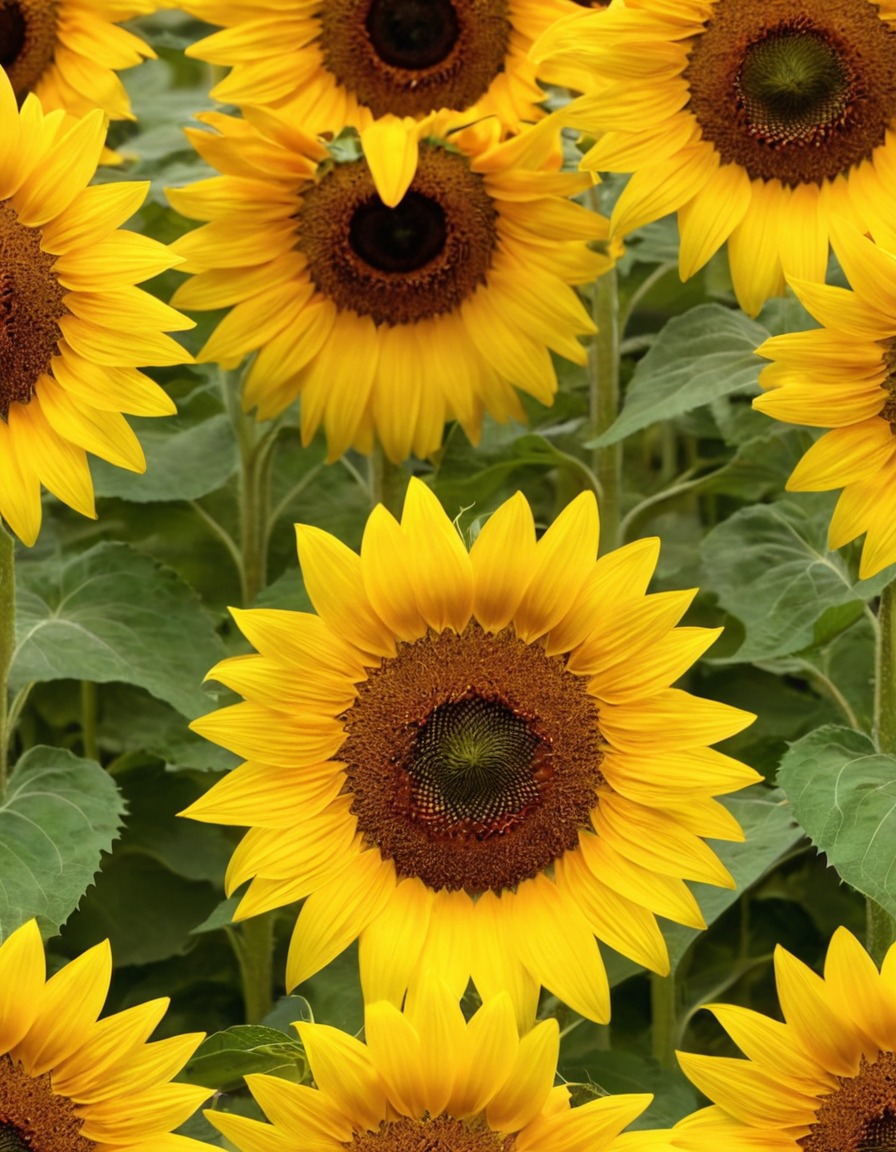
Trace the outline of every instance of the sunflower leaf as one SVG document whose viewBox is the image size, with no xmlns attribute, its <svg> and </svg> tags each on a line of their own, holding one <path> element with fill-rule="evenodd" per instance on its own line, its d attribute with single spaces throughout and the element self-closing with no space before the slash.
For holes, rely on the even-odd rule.
<svg viewBox="0 0 896 1152">
<path fill-rule="evenodd" d="M 883 907 L 892 916 L 896 916 L 896 758 L 878 752 L 869 737 L 850 728 L 824 726 L 792 744 L 781 762 L 777 780 L 786 793 L 795 815 L 818 850 L 825 853 L 842 880 Z"/>
<path fill-rule="evenodd" d="M 11 685 L 15 691 L 30 683 L 66 679 L 88 680 L 100 683 L 119 681 L 142 687 L 190 719 L 209 709 L 213 702 L 200 686 L 207 669 L 224 655 L 223 647 L 192 589 L 169 569 L 125 544 L 106 542 L 76 556 L 21 563 L 17 571 L 17 640 L 11 671 Z"/>
<path fill-rule="evenodd" d="M 65 749 L 38 746 L 30 749 L 17 764 L 10 777 L 7 795 L 0 810 L 0 940 L 35 915 L 43 928 L 55 932 L 77 906 L 100 868 L 101 853 L 109 851 L 120 828 L 125 805 L 111 776 L 96 762 L 76 757 Z"/>
<path fill-rule="evenodd" d="M 585 447 L 604 446 L 617 442 L 650 425 L 677 417 L 732 393 L 754 390 L 763 362 L 754 355 L 755 348 L 770 335 L 766 329 L 740 312 L 715 304 L 702 304 L 668 322 L 644 357 L 639 361 L 627 390 L 622 412 L 609 430 Z"/>
<path fill-rule="evenodd" d="M 237 1025 L 211 1035 L 202 1043 L 181 1074 L 180 1079 L 192 1083 L 214 1088 L 220 1091 L 229 1091 L 241 1085 L 245 1074 L 259 1072 L 301 1082 L 307 1071 L 307 1063 L 301 1042 L 277 1029 L 261 1025 Z"/>
</svg>

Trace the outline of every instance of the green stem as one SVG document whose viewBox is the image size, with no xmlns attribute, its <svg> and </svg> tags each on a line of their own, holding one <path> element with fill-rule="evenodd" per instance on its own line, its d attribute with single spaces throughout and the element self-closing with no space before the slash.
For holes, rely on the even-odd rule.
<svg viewBox="0 0 896 1152">
<path fill-rule="evenodd" d="M 879 629 L 878 634 L 875 687 L 875 704 L 874 721 L 876 742 L 879 752 L 896 757 L 896 580 L 887 585 L 882 592 L 878 616 Z M 879 964 L 888 947 L 896 940 L 896 923 L 891 915 L 869 897 L 866 901 L 866 943 L 870 954 Z"/>
<path fill-rule="evenodd" d="M 589 366 L 589 407 L 592 439 L 601 436 L 616 420 L 619 407 L 619 309 L 617 272 L 614 268 L 599 277 L 594 286 L 592 314 L 598 330 L 593 342 Z M 618 443 L 593 449 L 591 469 L 600 484 L 601 552 L 614 550 L 620 543 L 622 472 L 622 443 Z"/>
<path fill-rule="evenodd" d="M 272 986 L 273 978 L 272 958 L 274 939 L 272 913 L 264 913 L 237 926 L 227 927 L 227 933 L 239 966 L 246 1024 L 258 1024 L 273 1008 Z"/>
<path fill-rule="evenodd" d="M 11 731 L 9 726 L 8 701 L 8 677 L 15 644 L 15 542 L 9 532 L 0 525 L 0 804 L 5 800 L 7 786 L 9 746 Z"/>
<path fill-rule="evenodd" d="M 650 974 L 652 1026 L 651 1030 L 652 1054 L 662 1068 L 673 1069 L 677 1067 L 675 1052 L 678 1030 L 678 992 L 674 971 L 668 976 L 664 977 L 654 973 Z"/>
<path fill-rule="evenodd" d="M 369 459 L 369 488 L 372 508 L 381 503 L 397 518 L 400 517 L 407 483 L 403 467 L 392 463 L 386 456 L 381 447 L 377 442 Z"/>
<path fill-rule="evenodd" d="M 86 758 L 99 761 L 99 754 L 97 735 L 98 711 L 98 690 L 95 682 L 82 680 L 80 687 L 83 754 Z"/>
</svg>

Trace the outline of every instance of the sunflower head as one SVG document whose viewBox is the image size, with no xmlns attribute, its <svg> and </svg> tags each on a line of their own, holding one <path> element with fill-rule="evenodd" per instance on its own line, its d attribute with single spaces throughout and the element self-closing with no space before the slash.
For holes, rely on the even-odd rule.
<svg viewBox="0 0 896 1152">
<path fill-rule="evenodd" d="M 180 262 L 164 245 L 117 227 L 141 205 L 148 185 L 131 183 L 89 187 L 103 145 L 105 118 L 98 110 L 78 122 L 60 111 L 44 114 L 36 97 L 27 97 L 20 111 L 7 78 L 0 72 L 0 119 L 4 127 L 4 150 L 0 160 L 0 515 L 27 545 L 35 542 L 41 523 L 41 484 L 84 515 L 96 515 L 86 452 L 137 472 L 145 467 L 143 452 L 121 413 L 153 417 L 174 412 L 169 398 L 136 366 L 182 364 L 188 354 L 164 332 L 191 327 L 191 322 L 134 285 Z"/>
<path fill-rule="evenodd" d="M 853 935 L 841 926 L 833 935 L 821 977 L 779 946 L 775 953 L 775 970 L 783 1023 L 747 1009 L 728 1005 L 708 1006 L 748 1059 L 744 1060 L 678 1053 L 684 1072 L 715 1105 L 679 1122 L 672 1134 L 672 1146 L 691 1152 L 708 1152 L 721 1146 L 739 1152 L 760 1147 L 775 1152 L 888 1152 L 896 1142 L 896 944 L 889 950 L 880 971 Z"/>
<path fill-rule="evenodd" d="M 824 282 L 831 217 L 839 213 L 876 236 L 893 234 L 890 204 L 896 133 L 896 7 L 867 0 L 819 0 L 809 6 L 796 0 L 692 0 L 672 9 L 661 0 L 646 0 L 560 21 L 535 48 L 535 55 L 589 68 L 601 80 L 598 94 L 575 103 L 567 116 L 599 139 L 583 161 L 588 168 L 634 173 L 613 212 L 613 227 L 623 234 L 676 210 L 681 232 L 680 267 L 683 278 L 698 270 L 727 241 L 733 285 L 742 308 L 754 315 L 767 297 L 784 292 L 785 277 Z"/>
<path fill-rule="evenodd" d="M 329 128 L 336 119 L 360 128 L 385 115 L 424 117 L 441 108 L 465 114 L 469 120 L 494 114 L 509 131 L 519 131 L 525 122 L 541 117 L 544 93 L 537 80 L 575 88 L 579 74 L 562 68 L 538 69 L 527 56 L 533 41 L 557 18 L 576 10 L 572 0 L 403 0 L 291 0 L 286 4 L 263 0 L 252 6 L 220 0 L 187 0 L 186 10 L 224 28 L 190 48 L 187 53 L 232 69 L 211 92 L 217 99 L 244 107 L 263 106 L 288 108 L 292 119 L 312 131 Z"/>
<path fill-rule="evenodd" d="M 171 1082 L 203 1039 L 202 1034 L 181 1035 L 147 1044 L 147 1040 L 164 1015 L 168 1001 L 162 998 L 98 1019 L 108 991 L 111 972 L 111 956 L 107 941 L 94 947 L 46 979 L 43 945 L 35 920 L 14 931 L 0 946 L 0 1148 L 5 1152 L 108 1152 L 136 1152 L 154 1147 L 162 1152 L 200 1152 L 208 1146 L 173 1133 L 211 1093 L 204 1088 Z"/>
<path fill-rule="evenodd" d="M 264 1147 L 341 1148 L 353 1152 L 417 1152 L 421 1149 L 450 1149 L 454 1152 L 528 1152 L 543 1148 L 587 1148 L 594 1152 L 613 1152 L 629 1145 L 616 1137 L 651 1103 L 651 1095 L 604 1096 L 572 1109 L 569 1087 L 554 1087 L 560 1035 L 555 1019 L 542 1021 L 520 1038 L 507 992 L 489 998 L 467 1023 L 449 987 L 429 973 L 417 995 L 409 999 L 404 1014 L 388 1002 L 369 1003 L 365 1012 L 365 1044 L 328 1026 L 305 1023 L 297 1024 L 316 1084 L 314 1089 L 262 1074 L 246 1077 L 253 1094 L 272 1122 L 267 1125 L 227 1113 L 209 1112 L 207 1117 L 242 1152 Z M 664 1132 L 638 1132 L 639 1148 L 647 1152 L 668 1148 Z"/>
<path fill-rule="evenodd" d="M 174 302 L 186 308 L 232 307 L 199 355 L 235 367 L 248 353 L 258 353 L 245 379 L 244 404 L 263 420 L 277 415 L 300 394 L 304 442 L 323 424 L 332 460 L 351 447 L 369 453 L 376 437 L 394 462 L 439 448 L 446 419 L 457 419 L 475 442 L 486 411 L 499 420 L 524 417 L 515 388 L 550 404 L 557 386 L 549 349 L 583 364 L 586 354 L 577 337 L 594 329 L 571 285 L 589 280 L 612 264 L 610 255 L 589 250 L 589 241 L 606 239 L 608 221 L 566 198 L 589 184 L 591 178 L 560 173 L 556 129 L 547 121 L 506 142 L 495 119 L 464 126 L 448 115 L 422 121 L 386 116 L 360 131 L 341 132 L 328 145 L 301 135 L 282 114 L 254 112 L 249 122 L 216 115 L 204 118 L 216 131 L 191 133 L 196 148 L 225 175 L 168 194 L 179 212 L 207 223 L 173 245 L 195 277 L 178 291 Z"/>
<path fill-rule="evenodd" d="M 469 551 L 428 487 L 412 480 L 400 524 L 380 506 L 370 515 L 359 556 L 321 530 L 298 527 L 304 582 L 317 614 L 249 610 L 234 615 L 258 654 L 225 660 L 209 673 L 247 699 L 194 723 L 197 731 L 248 759 L 185 813 L 196 819 L 252 826 L 227 869 L 229 891 L 252 879 L 238 912 L 245 917 L 305 896 L 288 961 L 288 984 L 294 987 L 359 936 L 364 995 L 398 1002 L 428 967 L 445 973 L 457 997 L 472 977 L 483 996 L 509 989 L 521 1022 L 531 1015 L 541 983 L 589 1018 L 607 1020 L 610 994 L 594 936 L 659 972 L 669 964 L 654 913 L 699 926 L 703 922 L 684 877 L 730 886 L 731 878 L 702 837 L 740 838 L 740 827 L 713 797 L 758 779 L 749 769 L 705 746 L 746 726 L 749 715 L 669 687 L 718 635 L 714 630 L 675 627 L 694 592 L 644 595 L 657 555 L 657 541 L 641 541 L 597 560 L 598 522 L 594 496 L 580 495 L 537 542 L 531 510 L 518 494 L 490 518 Z"/>
</svg>

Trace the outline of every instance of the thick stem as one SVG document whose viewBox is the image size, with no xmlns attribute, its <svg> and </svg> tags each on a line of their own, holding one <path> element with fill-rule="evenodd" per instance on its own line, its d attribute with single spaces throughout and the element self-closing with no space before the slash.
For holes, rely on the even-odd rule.
<svg viewBox="0 0 896 1152">
<path fill-rule="evenodd" d="M 82 680 L 80 684 L 82 740 L 83 754 L 87 759 L 99 760 L 99 754 L 97 737 L 98 717 L 98 690 L 95 682 Z"/>
<path fill-rule="evenodd" d="M 227 930 L 239 967 L 246 1024 L 258 1024 L 273 1008 L 272 986 L 273 976 L 272 956 L 274 940 L 273 927 L 273 913 L 265 913 Z"/>
<path fill-rule="evenodd" d="M 616 421 L 619 407 L 619 310 L 617 273 L 615 267 L 599 277 L 594 286 L 592 314 L 598 330 L 593 342 L 589 366 L 589 397 L 591 436 L 597 439 Z M 592 450 L 592 469 L 600 485 L 601 552 L 614 550 L 620 543 L 622 472 L 622 443 L 618 442 L 604 447 L 597 447 Z"/>
<path fill-rule="evenodd" d="M 896 756 L 896 580 L 884 587 L 881 597 L 878 617 L 879 627 L 878 633 L 875 687 L 875 737 L 880 753 Z M 888 948 L 896 939 L 896 923 L 891 915 L 871 899 L 866 899 L 867 948 L 872 957 L 879 963 Z"/>
<path fill-rule="evenodd" d="M 0 804 L 5 800 L 7 786 L 9 745 L 11 733 L 9 724 L 8 677 L 15 644 L 15 542 L 10 533 L 0 525 Z"/>
<path fill-rule="evenodd" d="M 651 1037 L 652 1055 L 663 1068 L 673 1069 L 677 1067 L 675 1053 L 678 1031 L 678 992 L 674 971 L 664 977 L 652 972 L 650 976 L 651 998 Z"/>
<path fill-rule="evenodd" d="M 371 508 L 381 503 L 398 519 L 401 513 L 406 486 L 406 480 L 403 466 L 392 463 L 385 454 L 381 446 L 377 442 L 369 459 L 369 483 Z"/>
</svg>

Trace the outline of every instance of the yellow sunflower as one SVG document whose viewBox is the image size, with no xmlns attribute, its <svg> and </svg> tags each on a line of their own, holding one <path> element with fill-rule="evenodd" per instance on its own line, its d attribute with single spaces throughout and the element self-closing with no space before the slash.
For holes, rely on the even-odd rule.
<svg viewBox="0 0 896 1152">
<path fill-rule="evenodd" d="M 892 191 L 896 170 L 896 2 L 888 0 L 692 0 L 627 0 L 599 13 L 581 13 L 557 23 L 536 47 L 537 55 L 589 67 L 605 86 L 597 95 L 586 96 L 570 114 L 575 124 L 601 136 L 582 163 L 596 170 L 634 173 L 613 211 L 612 226 L 622 234 L 676 211 L 681 234 L 680 269 L 683 279 L 693 274 L 727 241 L 733 285 L 742 308 L 754 315 L 767 297 L 783 292 L 785 276 L 821 282 L 825 277 L 831 216 L 841 214 L 877 237 L 892 233 Z"/>
<path fill-rule="evenodd" d="M 775 362 L 763 369 L 758 382 L 768 391 L 753 401 L 756 408 L 782 421 L 831 429 L 807 451 L 788 480 L 787 489 L 815 491 L 843 488 L 830 525 L 829 547 L 838 548 L 867 532 L 860 563 L 860 577 L 867 578 L 896 561 L 896 258 L 837 217 L 832 225 L 835 250 L 853 290 L 795 281 L 791 284 L 799 299 L 824 328 L 770 338 L 756 352 Z"/>
<path fill-rule="evenodd" d="M 593 324 L 570 285 L 590 280 L 611 265 L 610 257 L 588 250 L 587 241 L 607 237 L 607 220 L 564 198 L 580 190 L 591 177 L 557 172 L 556 131 L 547 121 L 504 143 L 494 119 L 455 131 L 444 116 L 421 121 L 385 117 L 357 134 L 339 137 L 331 149 L 299 132 L 283 114 L 256 112 L 251 123 L 213 113 L 203 117 L 214 130 L 188 133 L 199 153 L 225 174 L 169 193 L 173 206 L 189 218 L 211 221 L 172 245 L 196 276 L 177 291 L 173 303 L 188 309 L 232 308 L 201 351 L 199 359 L 236 367 L 249 353 L 258 352 L 245 380 L 244 407 L 266 420 L 278 415 L 301 393 L 304 442 L 323 424 L 332 460 L 351 447 L 369 453 L 376 434 L 392 461 L 430 454 L 440 446 L 445 420 L 457 419 L 474 442 L 478 438 L 484 409 L 498 420 L 525 419 L 514 386 L 550 405 L 557 387 L 549 348 L 581 364 L 587 356 L 576 336 L 593 331 Z"/>
<path fill-rule="evenodd" d="M 472 116 L 496 115 L 509 130 L 518 132 L 523 122 L 539 118 L 544 94 L 537 79 L 575 88 L 580 78 L 577 68 L 536 68 L 527 55 L 534 41 L 558 18 L 576 11 L 573 0 L 262 0 L 250 5 L 235 0 L 185 0 L 184 9 L 223 29 L 187 49 L 187 54 L 232 70 L 211 92 L 217 100 L 242 106 L 288 107 L 292 119 L 311 133 L 341 122 L 361 128 L 385 114 L 420 117 L 440 109 L 469 112 Z"/>
<path fill-rule="evenodd" d="M 99 107 L 110 119 L 133 119 L 128 95 L 116 73 L 155 55 L 152 49 L 135 34 L 119 26 L 121 22 L 156 10 L 155 0 L 0 0 L 0 69 L 5 70 L 20 104 L 28 93 L 36 93 L 46 110 L 62 109 L 79 117 Z"/>
<path fill-rule="evenodd" d="M 95 946 L 46 979 L 43 945 L 35 921 L 30 921 L 11 934 L 0 947 L 0 1150 L 10 1152 L 207 1152 L 207 1145 L 173 1133 L 211 1093 L 205 1088 L 171 1082 L 203 1039 L 202 1034 L 179 1035 L 152 1043 L 146 1041 L 165 1014 L 168 999 L 157 999 L 97 1020 L 107 995 L 111 973 L 111 955 L 108 942 Z"/>
<path fill-rule="evenodd" d="M 35 542 L 41 523 L 40 484 L 82 514 L 95 516 L 92 484 L 85 452 L 90 452 L 121 467 L 140 472 L 145 466 L 142 450 L 121 413 L 150 416 L 173 413 L 175 407 L 161 389 L 136 369 L 138 364 L 167 365 L 182 363 L 188 356 L 164 331 L 192 327 L 192 322 L 133 285 L 180 262 L 166 247 L 141 235 L 117 229 L 143 202 L 148 185 L 140 182 L 87 187 L 95 171 L 105 135 L 105 116 L 98 110 L 78 121 L 59 111 L 44 114 L 36 97 L 28 96 L 19 113 L 8 79 L 0 72 L 0 122 L 4 127 L 0 152 L 0 515 L 27 545 Z"/>
<path fill-rule="evenodd" d="M 229 1113 L 208 1111 L 206 1116 L 240 1152 L 271 1152 L 275 1149 L 312 1149 L 316 1152 L 411 1152 L 450 1149 L 454 1152 L 531 1152 L 554 1149 L 566 1152 L 668 1152 L 668 1132 L 641 1131 L 620 1136 L 624 1128 L 642 1113 L 653 1097 L 640 1094 L 604 1096 L 573 1108 L 567 1086 L 554 1087 L 560 1034 L 555 1020 L 541 1021 L 520 1040 L 509 995 L 503 992 L 488 1000 L 467 1023 L 449 987 L 430 976 L 402 1014 L 392 1003 L 380 1001 L 365 1006 L 365 1044 L 333 1028 L 308 1022 L 297 1024 L 317 1088 L 312 1088 L 272 1076 L 254 1074 L 245 1077 L 253 1095 L 271 1121 L 270 1125 Z"/>
<path fill-rule="evenodd" d="M 235 621 L 260 654 L 227 659 L 208 673 L 246 698 L 195 722 L 196 731 L 248 759 L 185 812 L 194 819 L 252 827 L 234 853 L 225 881 L 230 892 L 254 876 L 237 912 L 247 917 L 305 897 L 288 953 L 287 984 L 297 986 L 359 937 L 364 996 L 397 1002 L 418 973 L 430 968 L 445 974 L 458 997 L 471 976 L 483 997 L 509 989 L 522 1022 L 532 1014 L 541 983 L 585 1017 L 604 1022 L 610 1014 L 607 981 L 595 936 L 656 972 L 667 971 L 666 947 L 654 914 L 702 927 L 701 913 L 683 878 L 732 887 L 730 875 L 702 837 L 741 839 L 741 828 L 713 797 L 757 780 L 751 769 L 705 746 L 745 728 L 750 714 L 669 687 L 715 639 L 719 630 L 676 627 L 695 591 L 644 594 L 658 555 L 658 540 L 638 541 L 596 560 L 599 516 L 591 493 L 576 498 L 537 542 L 530 507 L 518 493 L 489 518 L 469 553 L 430 489 L 412 479 L 400 526 L 381 505 L 369 517 L 359 557 L 323 530 L 298 526 L 299 552 L 306 588 L 318 615 L 268 610 L 234 611 Z"/>
<path fill-rule="evenodd" d="M 714 1104 L 679 1123 L 672 1132 L 672 1146 L 692 1152 L 887 1152 L 896 1146 L 896 946 L 890 948 L 880 972 L 858 941 L 843 927 L 836 930 L 827 953 L 823 979 L 781 947 L 775 953 L 777 983 L 784 1023 L 745 1008 L 728 1005 L 708 1006 L 748 1060 L 678 1053 L 683 1071 Z"/>
</svg>

